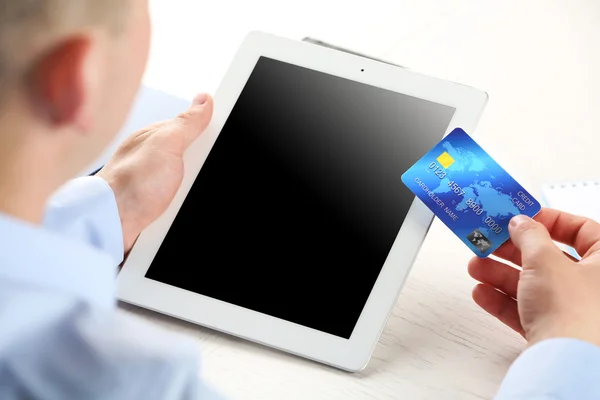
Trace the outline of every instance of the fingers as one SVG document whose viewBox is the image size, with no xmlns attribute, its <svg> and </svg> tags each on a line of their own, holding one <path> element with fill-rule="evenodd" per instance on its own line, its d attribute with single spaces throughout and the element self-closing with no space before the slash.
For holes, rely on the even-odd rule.
<svg viewBox="0 0 600 400">
<path fill-rule="evenodd" d="M 521 254 L 518 248 L 517 249 L 510 238 L 509 240 L 499 247 L 493 254 L 498 257 L 520 266 L 521 264 Z"/>
<path fill-rule="evenodd" d="M 173 120 L 173 124 L 169 128 L 169 132 L 175 132 L 179 135 L 182 135 L 184 142 L 183 141 L 184 150 L 188 148 L 191 144 L 207 127 L 212 117 L 213 109 L 213 99 L 207 94 L 200 94 L 194 98 L 192 105 L 187 110 L 180 114 Z"/>
<path fill-rule="evenodd" d="M 583 256 L 590 251 L 593 246 L 600 242 L 600 223 L 587 218 L 552 209 L 543 209 L 535 219 L 546 227 L 555 241 L 574 247 L 579 255 Z"/>
<path fill-rule="evenodd" d="M 519 318 L 517 303 L 514 299 L 496 290 L 490 286 L 479 284 L 474 289 L 472 295 L 473 299 L 480 307 L 493 316 L 497 318 L 512 329 L 524 336 L 524 331 Z"/>
<path fill-rule="evenodd" d="M 546 267 L 554 264 L 561 259 L 565 260 L 564 254 L 556 245 L 553 241 L 546 227 L 542 224 L 524 215 L 520 215 L 512 218 L 509 224 L 509 230 L 512 243 L 521 254 L 522 265 L 524 269 L 540 267 Z"/>
<path fill-rule="evenodd" d="M 567 252 L 563 250 L 562 249 L 563 254 L 572 261 L 575 262 L 579 262 L 580 260 L 574 257 L 570 254 Z"/>
<path fill-rule="evenodd" d="M 519 270 L 507 264 L 488 258 L 483 259 L 475 257 L 468 263 L 468 271 L 471 277 L 480 282 L 490 286 L 499 290 L 512 298 L 516 299 L 517 295 L 517 288 L 520 274 Z"/>
<path fill-rule="evenodd" d="M 172 121 L 170 120 L 162 120 L 149 125 L 145 127 L 141 130 L 135 133 L 141 133 L 150 131 L 162 128 L 163 127 Z"/>
<path fill-rule="evenodd" d="M 555 210 L 555 209 L 544 208 L 534 219 L 545 226 L 553 240 L 575 248 L 578 254 L 584 256 L 595 247 L 600 249 L 600 224 L 590 219 Z M 521 265 L 521 255 L 519 251 L 510 240 L 497 250 L 494 255 L 518 265 Z"/>
</svg>

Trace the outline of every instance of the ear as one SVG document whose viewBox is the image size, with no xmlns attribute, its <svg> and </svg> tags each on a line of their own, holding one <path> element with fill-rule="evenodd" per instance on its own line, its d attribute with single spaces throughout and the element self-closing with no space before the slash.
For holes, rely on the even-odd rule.
<svg viewBox="0 0 600 400">
<path fill-rule="evenodd" d="M 36 115 L 46 124 L 55 128 L 71 125 L 76 127 L 78 131 L 86 132 L 91 129 L 92 122 L 89 110 L 90 93 L 93 89 L 94 68 L 98 68 L 93 61 L 91 39 L 82 36 L 69 39 L 60 43 L 37 60 L 30 71 L 27 90 Z"/>
</svg>

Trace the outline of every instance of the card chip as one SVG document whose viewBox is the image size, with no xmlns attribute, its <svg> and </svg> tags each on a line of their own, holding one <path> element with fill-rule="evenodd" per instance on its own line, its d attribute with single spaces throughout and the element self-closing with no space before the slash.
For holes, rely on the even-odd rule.
<svg viewBox="0 0 600 400">
<path fill-rule="evenodd" d="M 443 152 L 437 159 L 438 162 L 446 169 L 448 169 L 455 161 L 453 157 L 447 152 Z"/>
<path fill-rule="evenodd" d="M 461 128 L 456 128 L 420 159 L 402 175 L 402 182 L 476 255 L 481 258 L 487 257 L 509 239 L 508 224 L 512 217 L 521 214 L 533 217 L 541 210 L 541 205 Z"/>
</svg>

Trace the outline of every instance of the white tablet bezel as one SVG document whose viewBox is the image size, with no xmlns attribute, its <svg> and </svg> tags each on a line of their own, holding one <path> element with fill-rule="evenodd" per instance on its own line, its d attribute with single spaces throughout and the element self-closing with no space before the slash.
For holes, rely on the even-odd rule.
<svg viewBox="0 0 600 400">
<path fill-rule="evenodd" d="M 186 173 L 181 187 L 166 212 L 140 235 L 118 276 L 118 298 L 123 301 L 301 356 L 349 371 L 360 371 L 365 367 L 393 308 L 434 216 L 417 198 L 413 203 L 350 338 L 345 339 L 149 279 L 144 276 L 170 227 L 219 133 L 226 121 L 259 58 L 263 56 L 453 107 L 457 110 L 445 134 L 458 126 L 470 133 L 474 129 L 487 102 L 487 93 L 476 89 L 424 75 L 402 68 L 316 45 L 252 31 L 245 39 L 235 56 L 215 95 L 215 106 L 213 118 L 208 128 L 186 153 L 185 160 Z M 398 171 L 398 177 L 405 171 Z"/>
</svg>

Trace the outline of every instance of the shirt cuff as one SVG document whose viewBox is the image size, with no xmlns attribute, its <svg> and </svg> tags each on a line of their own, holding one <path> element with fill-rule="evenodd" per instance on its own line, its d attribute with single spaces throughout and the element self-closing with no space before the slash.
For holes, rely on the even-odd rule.
<svg viewBox="0 0 600 400">
<path fill-rule="evenodd" d="M 48 205 L 44 221 L 44 227 L 76 240 L 82 241 L 107 253 L 114 259 L 115 265 L 119 265 L 123 261 L 124 253 L 123 232 L 115 197 L 111 188 L 103 179 L 94 176 L 76 178 L 70 181 L 58 190 L 52 197 Z"/>
<path fill-rule="evenodd" d="M 529 400 L 546 399 L 575 399 L 579 400 L 598 399 L 600 395 L 600 347 L 576 339 L 559 338 L 543 341 L 533 346 L 524 352 L 512 365 L 503 382 L 495 400 L 516 400 L 525 399 Z"/>
</svg>

